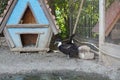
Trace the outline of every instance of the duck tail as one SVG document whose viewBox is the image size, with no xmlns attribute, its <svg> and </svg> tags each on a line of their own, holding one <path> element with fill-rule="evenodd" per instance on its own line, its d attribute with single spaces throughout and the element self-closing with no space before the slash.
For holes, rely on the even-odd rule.
<svg viewBox="0 0 120 80">
<path fill-rule="evenodd" d="M 75 34 L 72 34 L 69 39 L 69 43 L 72 43 L 73 37 L 74 39 Z"/>
</svg>

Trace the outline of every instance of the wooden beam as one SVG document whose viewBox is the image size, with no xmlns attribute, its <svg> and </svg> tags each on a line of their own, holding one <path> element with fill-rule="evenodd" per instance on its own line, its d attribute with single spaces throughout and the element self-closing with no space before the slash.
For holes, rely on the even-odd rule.
<svg viewBox="0 0 120 80">
<path fill-rule="evenodd" d="M 8 25 L 5 27 L 10 28 L 46 28 L 50 25 L 43 24 L 39 25 L 41 24 L 18 24 L 16 25 Z"/>
<path fill-rule="evenodd" d="M 20 34 L 18 35 L 23 34 L 46 34 L 43 32 L 33 32 L 35 33 L 31 32 L 18 32 L 15 34 Z"/>
<path fill-rule="evenodd" d="M 10 47 L 14 48 L 15 46 L 13 40 L 11 38 L 9 33 L 5 27 L 4 32 L 4 34 L 7 42 L 9 46 Z"/>
<path fill-rule="evenodd" d="M 7 13 L 5 14 L 1 23 L 0 33 L 2 33 L 3 30 L 5 26 L 10 15 L 11 14 L 14 7 L 18 0 L 13 0 L 10 6 L 7 11 Z"/>
<path fill-rule="evenodd" d="M 57 23 L 55 23 L 55 20 L 49 9 L 49 5 L 45 3 L 47 2 L 44 0 L 38 0 L 41 5 L 40 5 L 44 11 L 47 18 L 49 20 L 50 26 L 51 27 L 53 32 L 54 32 L 55 35 L 59 33 L 60 31 L 58 25 L 57 27 Z"/>
<path fill-rule="evenodd" d="M 101 50 L 103 43 L 104 45 L 105 37 L 105 0 L 99 0 L 99 47 Z M 101 62 L 101 57 L 102 55 L 101 54 L 103 53 L 99 52 L 99 58 Z"/>
<path fill-rule="evenodd" d="M 111 24 L 110 27 L 107 28 L 105 34 L 105 36 L 108 36 L 114 27 L 117 22 L 120 18 L 120 13 L 119 13 Z"/>
<path fill-rule="evenodd" d="M 12 48 L 11 51 L 19 52 L 23 51 L 27 51 L 25 52 L 30 51 L 49 51 L 49 48 L 38 48 L 30 47 L 24 48 L 26 47 L 22 48 Z"/>
</svg>

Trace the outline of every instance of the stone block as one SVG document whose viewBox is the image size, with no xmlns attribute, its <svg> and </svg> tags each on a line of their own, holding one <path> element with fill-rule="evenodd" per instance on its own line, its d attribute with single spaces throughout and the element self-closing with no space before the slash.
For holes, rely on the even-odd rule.
<svg viewBox="0 0 120 80">
<path fill-rule="evenodd" d="M 79 51 L 79 58 L 82 59 L 88 60 L 93 59 L 94 59 L 94 53 L 88 52 L 80 53 Z"/>
<path fill-rule="evenodd" d="M 90 47 L 87 46 L 87 45 L 83 45 L 78 48 L 79 52 L 89 52 L 90 51 Z"/>
</svg>

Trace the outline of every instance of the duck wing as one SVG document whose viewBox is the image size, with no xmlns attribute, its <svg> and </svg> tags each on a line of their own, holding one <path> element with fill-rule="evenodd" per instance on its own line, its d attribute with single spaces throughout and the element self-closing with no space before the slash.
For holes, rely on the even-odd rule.
<svg viewBox="0 0 120 80">
<path fill-rule="evenodd" d="M 62 48 L 67 50 L 72 46 L 69 44 L 65 44 L 61 45 Z"/>
<path fill-rule="evenodd" d="M 70 49 L 71 45 L 67 44 L 61 44 L 63 45 L 59 46 L 59 50 L 64 53 L 64 54 L 69 55 L 70 51 Z"/>
<path fill-rule="evenodd" d="M 74 58 L 78 58 L 78 55 L 79 51 L 78 50 L 78 46 L 74 45 L 76 44 L 71 44 L 71 47 L 68 49 L 70 50 L 69 57 Z"/>
</svg>

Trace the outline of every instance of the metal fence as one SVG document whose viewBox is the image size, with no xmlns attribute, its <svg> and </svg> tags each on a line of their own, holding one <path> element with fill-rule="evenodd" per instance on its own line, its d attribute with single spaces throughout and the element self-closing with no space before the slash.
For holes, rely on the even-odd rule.
<svg viewBox="0 0 120 80">
<path fill-rule="evenodd" d="M 82 10 L 81 15 L 79 19 L 79 21 L 77 26 L 76 33 L 77 37 L 81 39 L 98 39 L 98 34 L 92 32 L 93 27 L 95 26 L 98 21 L 99 15 L 99 0 L 85 0 L 84 3 Z M 81 2 L 81 0 L 76 0 L 76 1 L 74 0 L 72 4 L 68 5 L 70 6 L 70 10 L 68 11 L 70 11 L 69 15 L 70 21 L 69 20 L 70 26 L 70 33 L 72 34 L 73 27 L 76 19 L 77 14 L 79 9 L 78 9 Z M 109 6 L 109 5 L 115 0 L 106 0 L 106 10 Z"/>
</svg>

